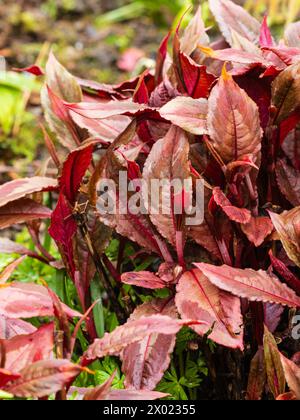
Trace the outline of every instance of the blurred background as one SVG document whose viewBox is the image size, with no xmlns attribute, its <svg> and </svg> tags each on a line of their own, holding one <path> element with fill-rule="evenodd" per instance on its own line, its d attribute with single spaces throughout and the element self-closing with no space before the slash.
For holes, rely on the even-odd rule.
<svg viewBox="0 0 300 420">
<path fill-rule="evenodd" d="M 206 1 L 192 0 L 50 0 L 43 1 L 32 0 L 0 0 L 0 17 L 1 21 L 0 42 L 0 56 L 5 57 L 8 71 L 14 67 L 21 68 L 37 63 L 43 66 L 50 48 L 54 50 L 56 56 L 69 70 L 77 76 L 108 83 L 115 83 L 130 77 L 143 69 L 153 65 L 158 45 L 163 37 L 185 11 L 191 6 L 203 5 L 203 14 L 207 27 L 213 26 L 209 34 L 214 36 L 214 24 Z M 40 83 L 39 79 L 23 73 L 10 72 L 0 80 L 0 182 L 26 174 L 32 176 L 39 167 L 44 152 L 42 134 L 38 122 L 41 117 L 39 95 Z M 299 19 L 300 0 L 248 0 L 235 2 L 243 5 L 257 17 L 262 17 L 268 10 L 269 22 L 275 34 L 279 37 L 286 23 Z"/>
</svg>

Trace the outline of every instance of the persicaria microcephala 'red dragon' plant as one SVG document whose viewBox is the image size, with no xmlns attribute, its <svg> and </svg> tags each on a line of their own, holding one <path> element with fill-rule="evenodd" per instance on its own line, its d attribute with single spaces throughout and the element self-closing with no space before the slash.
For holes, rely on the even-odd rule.
<svg viewBox="0 0 300 420">
<path fill-rule="evenodd" d="M 300 38 L 299 23 L 287 27 L 283 40 L 276 42 L 269 29 L 266 18 L 260 23 L 239 6 L 228 0 L 210 0 L 210 6 L 222 33 L 220 40 L 211 43 L 199 10 L 183 32 L 180 26 L 163 40 L 158 52 L 155 71 L 146 71 L 138 77 L 118 85 L 106 85 L 73 77 L 51 54 L 46 66 L 42 102 L 49 131 L 44 131 L 46 144 L 59 175 L 57 179 L 40 176 L 12 181 L 0 187 L 0 228 L 26 222 L 37 251 L 32 251 L 6 239 L 0 239 L 0 251 L 22 255 L 0 274 L 0 387 L 3 392 L 19 397 L 44 397 L 57 392 L 57 398 L 66 397 L 72 382 L 96 360 L 108 356 L 118 356 L 122 362 L 125 390 L 110 389 L 115 375 L 93 390 L 86 390 L 85 399 L 153 399 L 167 396 L 156 388 L 169 366 L 179 330 L 189 327 L 194 333 L 192 342 L 206 354 L 210 381 L 218 384 L 219 379 L 214 373 L 222 361 L 235 379 L 229 379 L 232 398 L 260 399 L 271 395 L 276 399 L 300 399 L 300 370 L 296 344 L 288 345 L 292 318 L 300 304 L 300 155 Z M 71 310 L 45 283 L 41 285 L 7 281 L 26 256 L 65 271 L 75 285 L 82 312 Z M 94 278 L 108 308 L 118 318 L 113 332 L 102 334 L 97 317 Z M 36 221 L 51 218 L 49 232 L 60 252 L 63 261 L 56 260 L 41 243 L 43 224 Z M 201 203 L 203 216 L 198 224 L 188 223 L 189 209 L 198 205 L 197 185 L 202 185 Z M 24 320 L 35 317 L 54 318 L 54 322 L 36 327 Z M 54 210 L 43 205 L 42 192 L 57 198 Z M 113 237 L 118 246 L 115 257 L 108 258 L 107 248 Z M 117 210 L 106 213 L 98 209 L 111 198 Z M 164 188 L 153 195 L 150 185 L 153 180 L 161 181 Z M 100 188 L 103 180 L 112 182 L 114 194 Z M 83 334 L 90 345 L 85 350 L 76 339 Z M 281 353 L 274 336 L 283 340 Z M 125 187 L 120 181 L 120 173 L 126 173 Z M 155 197 L 154 207 L 144 205 Z M 44 72 L 34 66 L 34 73 L 40 75 Z M 59 150 L 54 144 L 53 137 L 60 143 Z M 186 211 L 174 212 L 175 205 Z M 210 352 L 213 341 L 218 349 Z M 129 244 L 132 250 L 130 259 L 127 253 Z M 176 189 L 171 181 L 180 181 Z M 78 347 L 82 353 L 78 362 Z"/>
</svg>

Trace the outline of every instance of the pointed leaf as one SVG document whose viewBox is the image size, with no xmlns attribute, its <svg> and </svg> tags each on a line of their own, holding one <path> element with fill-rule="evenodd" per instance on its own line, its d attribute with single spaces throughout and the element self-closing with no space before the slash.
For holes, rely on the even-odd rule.
<svg viewBox="0 0 300 420">
<path fill-rule="evenodd" d="M 153 315 L 148 317 L 143 317 L 137 320 L 128 322 L 124 325 L 118 327 L 111 333 L 106 333 L 102 339 L 98 339 L 90 346 L 85 354 L 85 359 L 90 360 L 103 357 L 107 355 L 117 355 L 128 346 L 143 339 L 150 334 L 154 333 L 170 335 L 175 334 L 180 330 L 181 326 L 180 322 L 164 315 Z"/>
<path fill-rule="evenodd" d="M 42 316 L 53 316 L 54 314 L 53 304 L 46 288 L 32 283 L 24 283 L 14 282 L 0 287 L 0 315 L 10 318 L 30 318 Z M 69 317 L 81 317 L 81 314 L 67 307 L 66 305 L 62 304 L 65 311 Z"/>
<path fill-rule="evenodd" d="M 240 226 L 250 242 L 252 242 L 258 248 L 272 232 L 274 228 L 270 218 L 266 217 L 251 217 L 250 222 Z"/>
<path fill-rule="evenodd" d="M 289 257 L 294 263 L 300 267 L 300 234 L 299 229 L 300 211 L 300 207 L 297 207 L 289 211 L 284 212 L 280 215 L 270 212 L 269 213 L 273 224 L 277 232 L 285 250 Z"/>
<path fill-rule="evenodd" d="M 130 345 L 123 351 L 122 356 L 123 363 L 122 370 L 125 375 L 125 384 L 126 388 L 140 390 L 147 390 L 152 391 L 162 378 L 170 363 L 170 355 L 174 349 L 177 335 L 173 334 L 168 335 L 155 333 L 147 336 L 142 340 Z M 156 299 L 139 306 L 130 317 L 130 322 L 136 320 L 140 319 L 145 316 L 150 316 L 158 314 L 168 316 L 174 319 L 178 319 L 177 311 L 173 299 L 168 299 L 161 300 Z"/>
<path fill-rule="evenodd" d="M 202 18 L 202 10 L 201 6 L 199 6 L 196 13 L 190 21 L 184 32 L 184 33 L 180 41 L 181 47 L 182 52 L 188 56 L 190 56 L 199 45 L 209 45 L 209 38 L 206 32 L 205 26 L 204 22 Z"/>
<path fill-rule="evenodd" d="M 258 107 L 246 93 L 235 83 L 230 75 L 223 71 L 222 77 L 212 91 L 208 101 L 209 110 L 208 113 L 208 129 L 212 144 L 225 163 L 228 163 L 237 160 L 241 160 L 248 155 L 253 155 L 253 161 L 255 164 L 261 149 L 261 144 L 262 130 L 260 126 L 260 121 Z"/>
<path fill-rule="evenodd" d="M 243 349 L 243 324 L 240 304 L 240 300 L 230 294 L 220 290 L 211 283 L 200 270 L 193 270 L 184 274 L 181 278 L 177 286 L 176 305 L 180 314 L 183 319 L 195 319 L 201 321 L 205 321 L 206 325 L 192 326 L 191 328 L 195 330 L 199 335 L 203 336 L 212 330 L 208 337 L 217 343 L 227 347 Z"/>
<path fill-rule="evenodd" d="M 26 398 L 34 397 L 39 398 L 45 397 L 57 392 L 77 376 L 82 370 L 80 366 L 72 364 L 69 360 L 56 360 L 40 361 L 26 367 L 20 372 L 21 377 L 7 386 L 5 390 L 17 397 Z"/>
<path fill-rule="evenodd" d="M 144 271 L 140 271 L 142 272 L 130 272 L 122 274 L 121 279 L 124 284 L 126 284 L 144 288 L 153 289 L 161 289 L 167 287 L 167 285 L 161 278 L 154 274 L 150 272 Z"/>
<path fill-rule="evenodd" d="M 256 43 L 258 42 L 260 31 L 260 25 L 258 21 L 254 18 L 244 9 L 233 2 L 229 0 L 209 0 L 209 5 L 212 12 L 213 13 L 226 40 L 231 46 L 232 42 L 232 34 L 231 30 L 234 29 L 238 33 L 246 38 L 250 41 Z"/>
<path fill-rule="evenodd" d="M 286 384 L 284 372 L 281 361 L 280 354 L 278 350 L 276 341 L 272 334 L 268 330 L 265 326 L 264 341 L 264 351 L 266 368 L 268 383 L 269 388 L 275 399 L 280 395 L 284 393 L 285 391 Z"/>
<path fill-rule="evenodd" d="M 11 263 L 7 266 L 5 268 L 0 274 L 0 284 L 6 283 L 9 279 L 18 266 L 22 263 L 25 257 L 24 256 L 17 259 Z"/>
<path fill-rule="evenodd" d="M 37 177 L 18 179 L 11 181 L 0 186 L 0 207 L 24 197 L 27 195 L 32 194 L 38 192 L 55 190 L 57 187 L 57 180 L 51 178 L 41 177 Z"/>
<path fill-rule="evenodd" d="M 281 362 L 283 366 L 285 377 L 290 390 L 294 393 L 298 401 L 299 399 L 300 401 L 300 367 L 298 366 L 292 361 L 288 359 L 280 353 Z"/>
<path fill-rule="evenodd" d="M 195 264 L 214 285 L 237 296 L 249 299 L 251 301 L 258 301 L 275 303 L 291 307 L 300 307 L 300 298 L 290 289 L 284 284 L 282 284 L 276 276 L 272 276 L 262 270 L 257 271 L 250 269 L 239 269 L 224 265 L 220 267 L 202 263 Z"/>
<path fill-rule="evenodd" d="M 213 193 L 214 200 L 218 206 L 220 206 L 224 212 L 229 218 L 230 220 L 243 224 L 249 223 L 251 219 L 251 213 L 248 209 L 243 209 L 233 206 L 231 203 L 219 187 L 215 187 L 217 188 L 214 188 Z"/>
<path fill-rule="evenodd" d="M 299 93 L 300 89 L 300 62 L 286 68 L 274 81 L 272 85 L 272 105 L 274 108 L 272 120 L 273 124 L 279 125 L 281 123 L 297 110 L 300 108 L 300 97 Z"/>
<path fill-rule="evenodd" d="M 151 185 L 152 179 L 169 181 L 170 183 L 174 180 L 180 180 L 182 184 L 181 188 L 184 188 L 183 182 L 191 180 L 188 156 L 189 156 L 189 142 L 184 132 L 176 127 L 172 126 L 165 138 L 158 140 L 152 148 L 144 167 L 143 178 L 148 183 L 148 197 L 145 197 L 144 200 L 153 204 L 150 210 L 150 216 L 152 223 L 156 226 L 158 230 L 171 244 L 176 245 L 176 227 L 174 211 L 174 206 L 175 194 L 182 194 L 182 191 L 173 193 L 171 184 L 163 189 L 164 199 L 152 200 Z M 187 201 L 190 197 L 191 191 L 184 191 Z M 181 212 L 184 214 L 184 207 Z M 185 188 L 191 188 L 191 184 L 190 186 Z"/>
<path fill-rule="evenodd" d="M 51 358 L 54 346 L 54 323 L 52 323 L 41 327 L 36 331 L 28 335 L 18 335 L 8 340 L 4 340 L 3 343 L 5 350 L 6 357 L 5 366 L 6 369 L 14 372 L 18 372 L 27 366 L 38 361 L 49 359 Z"/>
<path fill-rule="evenodd" d="M 8 340 L 16 336 L 34 333 L 37 329 L 32 325 L 29 323 L 19 319 L 13 319 L 0 315 L 0 340 Z"/>
<path fill-rule="evenodd" d="M 207 134 L 207 127 L 206 123 L 207 115 L 207 99 L 194 99 L 187 97 L 177 97 L 169 102 L 160 109 L 160 115 L 167 120 L 171 121 L 175 125 L 183 129 L 188 132 L 196 135 L 200 135 Z"/>
<path fill-rule="evenodd" d="M 28 222 L 38 219 L 46 219 L 51 217 L 52 211 L 48 208 L 28 198 L 22 198 L 11 202 L 1 207 L 0 208 L 0 229 L 4 229 L 12 225 L 17 224 Z"/>
</svg>

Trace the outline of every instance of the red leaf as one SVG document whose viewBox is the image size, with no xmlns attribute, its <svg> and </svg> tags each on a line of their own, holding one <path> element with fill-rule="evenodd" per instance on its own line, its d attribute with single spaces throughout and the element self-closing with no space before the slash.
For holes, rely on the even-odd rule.
<svg viewBox="0 0 300 420">
<path fill-rule="evenodd" d="M 5 387 L 8 383 L 17 379 L 21 377 L 20 376 L 18 373 L 13 373 L 9 371 L 4 369 L 0 369 L 0 389 Z"/>
<path fill-rule="evenodd" d="M 240 300 L 229 293 L 224 292 L 220 290 L 211 283 L 200 270 L 193 270 L 184 274 L 181 278 L 177 287 L 176 304 L 180 314 L 183 319 L 193 319 L 204 322 L 204 325 L 191 326 L 198 334 L 202 336 L 212 331 L 208 337 L 219 344 L 229 347 L 243 349 L 243 331 L 242 327 L 243 323 L 241 313 Z"/>
<path fill-rule="evenodd" d="M 259 42 L 261 47 L 270 47 L 274 46 L 274 44 L 272 36 L 270 30 L 268 26 L 267 20 L 267 16 L 264 16 L 263 22 L 261 27 L 260 34 Z"/>
<path fill-rule="evenodd" d="M 210 8 L 216 19 L 218 23 L 222 33 L 228 43 L 232 45 L 232 29 L 250 41 L 256 43 L 258 42 L 260 31 L 260 25 L 258 21 L 250 15 L 245 9 L 229 0 L 210 0 L 209 2 Z"/>
<path fill-rule="evenodd" d="M 65 196 L 71 204 L 75 203 L 79 188 L 81 184 L 83 178 L 92 160 L 93 146 L 87 146 L 89 147 L 80 148 L 75 150 L 69 154 L 67 159 L 63 165 L 62 174 L 59 179 L 60 187 Z"/>
<path fill-rule="evenodd" d="M 161 108 L 159 112 L 162 117 L 170 121 L 175 125 L 181 128 L 190 133 L 197 135 L 208 134 L 206 121 L 207 117 L 207 99 L 194 99 L 187 97 L 183 97 L 178 97 L 170 101 Z"/>
<path fill-rule="evenodd" d="M 1 207 L 0 208 L 0 229 L 4 229 L 12 225 L 17 224 L 28 222 L 38 219 L 46 219 L 51 217 L 52 211 L 48 208 L 28 198 L 21 198 L 11 202 Z"/>
<path fill-rule="evenodd" d="M 262 130 L 260 126 L 260 121 L 258 107 L 246 93 L 246 92 L 239 87 L 228 74 L 224 68 L 222 76 L 217 84 L 212 91 L 208 101 L 209 108 L 208 115 L 208 129 L 212 145 L 226 164 L 236 160 L 241 160 L 248 155 L 253 155 L 253 162 L 255 163 L 260 153 L 261 145 Z"/>
<path fill-rule="evenodd" d="M 21 283 L 16 282 L 3 285 L 0 289 L 0 315 L 10 318 L 30 318 L 42 316 L 53 316 L 54 314 L 53 304 L 46 288 L 32 283 Z M 66 305 L 62 304 L 65 311 L 70 318 L 75 317 L 81 317 L 81 314 L 67 307 Z"/>
<path fill-rule="evenodd" d="M 123 283 L 130 285 L 151 289 L 161 289 L 167 287 L 167 285 L 161 278 L 150 272 L 140 271 L 142 272 L 130 272 L 122 274 L 122 275 L 121 279 Z"/>
<path fill-rule="evenodd" d="M 0 315 L 0 340 L 8 340 L 16 336 L 27 334 L 31 334 L 35 332 L 37 330 L 34 326 L 29 323 L 19 319 L 13 319 Z"/>
<path fill-rule="evenodd" d="M 242 225 L 241 227 L 250 242 L 252 242 L 258 248 L 272 232 L 274 228 L 271 220 L 267 217 L 251 217 L 250 222 Z"/>
<path fill-rule="evenodd" d="M 170 355 L 174 349 L 177 335 L 173 334 L 168 335 L 155 333 L 147 336 L 142 340 L 130 345 L 123 351 L 122 356 L 123 363 L 122 370 L 125 375 L 125 384 L 126 388 L 140 390 L 147 390 L 152 391 L 162 378 L 170 363 Z M 140 319 L 146 316 L 150 316 L 158 314 L 168 316 L 174 319 L 178 319 L 177 311 L 173 299 L 167 299 L 162 300 L 155 299 L 138 307 L 130 317 L 130 322 Z"/>
<path fill-rule="evenodd" d="M 32 397 L 41 398 L 48 396 L 59 391 L 67 384 L 71 381 L 82 371 L 81 367 L 73 364 L 68 360 L 56 360 L 40 361 L 24 368 L 20 373 L 21 377 L 8 385 L 5 389 L 5 391 L 21 398 L 28 398 Z"/>
<path fill-rule="evenodd" d="M 27 366 L 38 361 L 43 360 L 50 359 L 54 348 L 54 323 L 52 323 L 41 327 L 36 331 L 28 335 L 19 335 L 2 342 L 4 346 L 6 356 L 5 367 L 6 369 L 14 372 L 18 372 Z"/>
<path fill-rule="evenodd" d="M 26 196 L 33 193 L 45 191 L 51 191 L 57 188 L 57 180 L 49 178 L 36 176 L 36 177 L 19 179 L 11 181 L 0 186 L 0 208 L 10 202 L 17 200 Z"/>
<path fill-rule="evenodd" d="M 179 321 L 164 315 L 151 315 L 153 316 L 143 317 L 137 320 L 129 321 L 125 324 L 116 328 L 112 333 L 106 333 L 102 339 L 96 339 L 92 345 L 88 349 L 85 355 L 85 360 L 92 360 L 103 357 L 107 355 L 118 355 L 128 346 L 142 340 L 147 336 L 154 333 L 170 335 L 175 334 L 179 331 L 182 325 Z"/>
<path fill-rule="evenodd" d="M 251 301 L 258 301 L 275 303 L 291 307 L 300 307 L 300 298 L 290 289 L 284 284 L 282 284 L 276 276 L 272 276 L 263 270 L 255 271 L 251 269 L 243 269 L 233 268 L 225 265 L 218 267 L 203 263 L 195 264 L 214 285 L 224 290 L 233 294 L 250 300 Z"/>
<path fill-rule="evenodd" d="M 75 268 L 73 248 L 73 238 L 77 230 L 77 225 L 69 205 L 63 193 L 60 193 L 57 205 L 55 209 L 52 214 L 51 221 L 51 225 L 49 229 L 49 234 L 57 243 L 61 248 L 64 259 L 67 266 L 69 270 L 71 276 L 74 277 Z"/>
<path fill-rule="evenodd" d="M 36 76 L 42 76 L 44 75 L 44 71 L 43 70 L 40 66 L 34 65 L 24 68 L 13 68 L 13 71 L 20 72 L 27 72 Z"/>
<path fill-rule="evenodd" d="M 229 218 L 229 219 L 238 223 L 245 224 L 249 223 L 251 220 L 251 213 L 249 210 L 245 209 L 241 209 L 232 205 L 225 195 L 218 186 L 217 188 L 214 188 L 213 193 L 214 200 L 218 206 L 220 206 L 224 212 Z"/>
</svg>

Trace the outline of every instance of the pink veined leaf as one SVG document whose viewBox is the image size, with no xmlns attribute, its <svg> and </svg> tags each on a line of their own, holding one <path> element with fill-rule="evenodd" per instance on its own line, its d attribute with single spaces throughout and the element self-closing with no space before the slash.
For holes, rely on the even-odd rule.
<svg viewBox="0 0 300 420">
<path fill-rule="evenodd" d="M 25 256 L 23 256 L 13 261 L 12 263 L 8 264 L 0 274 L 0 284 L 3 284 L 7 282 L 13 273 L 17 268 L 23 261 L 25 258 Z"/>
<path fill-rule="evenodd" d="M 270 29 L 267 22 L 267 16 L 264 16 L 263 22 L 261 28 L 259 42 L 261 47 L 273 47 L 274 45 L 274 43 Z"/>
<path fill-rule="evenodd" d="M 281 361 L 281 359 L 277 344 L 275 339 L 265 325 L 264 340 L 264 353 L 266 369 L 267 376 L 268 386 L 275 399 L 280 395 L 285 392 L 286 384 L 285 376 Z"/>
<path fill-rule="evenodd" d="M 300 267 L 300 233 L 299 229 L 300 211 L 300 207 L 297 207 L 289 211 L 286 211 L 279 215 L 275 213 L 269 212 L 272 222 L 278 234 L 284 248 L 286 252 L 289 257 L 296 265 Z"/>
<path fill-rule="evenodd" d="M 292 361 L 288 359 L 282 354 L 280 354 L 281 361 L 285 375 L 286 380 L 290 390 L 295 394 L 297 400 L 300 400 L 300 367 L 298 366 Z"/>
<path fill-rule="evenodd" d="M 73 217 L 71 208 L 66 199 L 62 191 L 59 196 L 58 202 L 56 207 L 52 214 L 51 220 L 51 224 L 49 230 L 50 235 L 56 242 L 61 249 L 63 258 L 66 266 L 67 267 L 72 278 L 74 278 L 75 266 L 74 260 L 73 243 L 73 238 L 77 230 L 77 226 L 76 222 Z"/>
<path fill-rule="evenodd" d="M 9 382 L 17 380 L 21 376 L 17 373 L 14 373 L 9 371 L 5 369 L 0 368 L 0 389 L 4 388 Z"/>
<path fill-rule="evenodd" d="M 257 43 L 259 38 L 260 30 L 260 23 L 248 13 L 245 9 L 240 6 L 229 0 L 209 0 L 209 4 L 210 8 L 218 23 L 221 31 L 227 42 L 231 45 L 232 43 L 232 29 L 252 42 Z"/>
<path fill-rule="evenodd" d="M 240 49 L 232 48 L 227 48 L 219 50 L 214 50 L 209 47 L 202 47 L 201 45 L 200 50 L 210 58 L 215 59 L 226 62 L 230 62 L 236 65 L 236 64 L 243 65 L 242 67 L 233 68 L 230 73 L 237 76 L 248 72 L 252 69 L 259 68 L 268 68 L 271 63 L 260 54 L 252 52 L 248 52 Z"/>
<path fill-rule="evenodd" d="M 244 156 L 252 155 L 254 164 L 257 160 L 261 149 L 261 144 L 262 130 L 260 126 L 260 120 L 258 107 L 248 95 L 233 80 L 224 67 L 221 78 L 218 83 L 213 89 L 208 101 L 208 129 L 212 145 L 226 164 L 238 160 L 242 160 Z"/>
<path fill-rule="evenodd" d="M 130 272 L 122 274 L 121 279 L 124 284 L 126 284 L 144 288 L 153 289 L 160 289 L 164 288 L 168 286 L 168 284 L 161 279 L 161 278 L 154 274 L 150 272 L 146 271 L 142 271 L 140 272 Z"/>
<path fill-rule="evenodd" d="M 34 332 L 38 330 L 31 324 L 22 320 L 18 319 L 13 319 L 0 315 L 0 340 L 8 340 L 16 336 L 35 333 Z"/>
<path fill-rule="evenodd" d="M 115 116 L 121 115 L 134 116 L 139 113 L 146 111 L 150 111 L 152 109 L 144 104 L 140 104 L 136 103 L 131 100 L 125 100 L 123 101 L 112 101 L 104 103 L 95 103 L 89 102 L 83 103 L 65 103 L 65 106 L 71 111 L 75 112 L 80 115 L 86 118 L 95 119 L 104 119 Z"/>
<path fill-rule="evenodd" d="M 51 178 L 43 177 L 35 176 L 37 177 L 17 179 L 6 183 L 0 186 L 0 207 L 24 197 L 27 195 L 32 194 L 38 192 L 55 190 L 57 187 L 57 180 Z"/>
<path fill-rule="evenodd" d="M 190 326 L 193 330 L 202 336 L 209 334 L 209 338 L 217 343 L 227 347 L 243 349 L 243 322 L 241 312 L 240 299 L 230 294 L 219 289 L 211 283 L 205 275 L 199 270 L 195 269 L 185 273 L 181 278 L 177 286 L 176 305 L 180 314 L 183 319 L 195 319 L 201 321 L 205 321 L 205 325 Z"/>
<path fill-rule="evenodd" d="M 213 193 L 214 200 L 217 205 L 221 207 L 224 212 L 229 218 L 229 219 L 238 223 L 245 224 L 249 223 L 251 220 L 251 213 L 248 209 L 243 209 L 233 206 L 231 203 L 219 187 L 215 187 L 217 188 L 214 188 Z"/>
<path fill-rule="evenodd" d="M 75 203 L 79 188 L 81 184 L 83 178 L 92 160 L 93 146 L 89 146 L 82 148 L 82 147 L 75 150 L 70 153 L 67 158 L 63 165 L 62 174 L 59 179 L 59 182 L 61 190 L 65 195 L 68 200 L 71 204 Z"/>
<path fill-rule="evenodd" d="M 72 123 L 67 111 L 63 106 L 63 101 L 73 102 L 81 102 L 83 98 L 81 88 L 76 78 L 71 75 L 56 59 L 53 53 L 51 51 L 46 66 L 46 82 L 41 91 L 41 100 L 45 115 L 46 120 L 52 132 L 55 133 L 61 144 L 71 150 L 73 150 L 79 143 L 75 133 L 71 127 Z M 62 120 L 57 115 L 58 111 L 62 112 Z"/>
<path fill-rule="evenodd" d="M 271 51 L 272 55 L 277 57 L 287 66 L 293 65 L 298 63 L 300 58 L 300 48 L 296 48 L 281 46 L 277 47 L 275 46 L 263 46 L 263 51 L 267 53 Z M 276 58 L 275 61 L 276 63 Z"/>
<path fill-rule="evenodd" d="M 250 222 L 241 225 L 241 228 L 247 237 L 249 241 L 253 243 L 257 247 L 263 244 L 266 238 L 273 232 L 274 228 L 272 222 L 269 217 L 251 217 Z"/>
<path fill-rule="evenodd" d="M 122 354 L 122 371 L 125 375 L 125 387 L 131 389 L 152 391 L 161 380 L 170 363 L 170 355 L 174 349 L 176 341 L 176 334 L 158 334 L 154 333 L 147 336 L 142 340 L 132 344 L 125 348 Z M 137 308 L 131 316 L 129 322 L 140 319 L 146 316 L 151 316 L 157 314 L 168 316 L 174 319 L 178 318 L 177 311 L 173 299 L 168 298 L 166 299 L 155 299 L 150 302 L 145 303 Z"/>
<path fill-rule="evenodd" d="M 156 61 L 155 78 L 155 80 L 158 86 L 163 80 L 164 76 L 164 66 L 168 52 L 168 45 L 171 34 L 171 32 L 169 32 L 164 38 L 162 41 L 158 50 Z"/>
<path fill-rule="evenodd" d="M 196 263 L 196 267 L 200 269 L 209 280 L 213 284 L 221 289 L 240 297 L 245 298 L 251 301 L 257 301 L 275 303 L 291 307 L 300 307 L 300 297 L 286 285 L 280 282 L 276 276 L 268 274 L 267 272 L 262 270 L 256 271 L 252 269 L 241 269 L 235 268 L 225 265 L 219 267 L 204 263 Z"/>
<path fill-rule="evenodd" d="M 181 47 L 181 51 L 189 57 L 199 45 L 209 45 L 209 38 L 206 32 L 205 24 L 202 18 L 202 8 L 203 7 L 199 6 L 196 13 L 190 21 L 184 32 L 184 33 L 180 40 Z"/>
<path fill-rule="evenodd" d="M 247 399 L 251 401 L 257 401 L 262 399 L 262 395 L 264 391 L 266 384 L 266 370 L 264 358 L 264 352 L 262 348 L 259 349 L 254 357 L 251 362 L 250 371 L 248 380 L 247 391 Z"/>
<path fill-rule="evenodd" d="M 185 210 L 190 203 L 191 197 L 191 182 L 189 160 L 189 143 L 185 134 L 182 130 L 172 126 L 166 136 L 162 139 L 157 141 L 153 147 L 148 157 L 144 167 L 143 178 L 148 184 L 148 196 L 144 197 L 144 201 L 152 203 L 150 211 L 150 217 L 152 222 L 161 234 L 165 238 L 176 247 L 176 232 L 183 229 L 182 227 L 177 228 L 175 209 L 175 199 L 176 195 L 184 193 L 182 205 L 177 207 L 181 212 L 180 216 L 184 219 Z M 170 183 L 174 180 L 180 180 L 181 187 L 181 191 L 176 190 L 172 192 L 172 186 L 170 185 L 163 189 L 162 196 L 159 190 L 157 193 L 160 198 L 153 203 L 151 188 L 151 179 L 162 180 L 168 180 Z M 182 187 L 185 189 L 183 192 Z"/>
<path fill-rule="evenodd" d="M 51 217 L 52 211 L 48 208 L 28 198 L 20 198 L 20 199 L 10 202 L 4 206 L 0 207 L 0 229 L 4 229 L 12 225 L 17 224 L 28 222 L 38 219 L 46 219 Z"/>
<path fill-rule="evenodd" d="M 21 377 L 6 386 L 5 391 L 12 394 L 17 397 L 24 398 L 29 398 L 31 397 L 40 398 L 48 396 L 59 391 L 67 384 L 75 378 L 83 369 L 81 366 L 75 365 L 68 360 L 61 359 L 59 360 L 51 360 L 39 361 L 24 368 L 20 373 Z"/>
<path fill-rule="evenodd" d="M 294 206 L 300 206 L 300 183 L 299 174 L 297 170 L 292 166 L 288 165 L 286 161 L 282 159 L 278 159 L 276 166 L 276 176 L 277 182 L 281 192 L 288 201 Z"/>
<path fill-rule="evenodd" d="M 160 115 L 167 120 L 171 122 L 175 125 L 190 133 L 197 135 L 202 135 L 208 133 L 207 128 L 207 119 L 208 105 L 206 99 L 194 99 L 189 97 L 185 97 L 181 96 L 174 99 L 170 101 L 160 109 Z"/>
<path fill-rule="evenodd" d="M 43 70 L 40 66 L 36 65 L 31 65 L 31 66 L 23 68 L 13 68 L 13 71 L 20 72 L 26 72 L 36 76 L 42 76 L 44 75 L 44 71 Z"/>
<path fill-rule="evenodd" d="M 42 286 L 31 283 L 23 283 L 15 282 L 0 286 L 0 315 L 10 318 L 28 318 L 48 316 L 53 316 L 54 314 L 53 304 L 46 288 Z M 83 316 L 80 313 L 69 308 L 69 307 L 62 303 L 62 305 L 65 311 L 70 318 Z"/>
<path fill-rule="evenodd" d="M 287 27 L 285 31 L 284 36 L 286 42 L 289 47 L 296 47 L 300 48 L 300 21 L 294 23 L 290 23 Z"/>
<path fill-rule="evenodd" d="M 165 315 L 154 315 L 147 317 L 143 317 L 137 320 L 129 321 L 125 324 L 116 328 L 112 333 L 106 333 L 102 339 L 96 339 L 92 345 L 88 349 L 84 356 L 85 360 L 93 360 L 97 358 L 101 358 L 107 355 L 118 355 L 129 345 L 142 340 L 147 336 L 154 333 L 170 335 L 175 334 L 181 329 L 182 323 Z"/>
<path fill-rule="evenodd" d="M 54 323 L 49 324 L 41 327 L 36 331 L 28 335 L 19 335 L 2 342 L 4 346 L 6 358 L 5 359 L 5 368 L 10 371 L 15 372 L 19 372 L 27 366 L 38 361 L 51 359 L 54 346 Z"/>
<path fill-rule="evenodd" d="M 97 120 L 84 117 L 75 112 L 70 111 L 70 115 L 72 119 L 80 128 L 88 130 L 90 136 L 98 138 L 105 143 L 112 143 L 117 136 L 123 132 L 130 122 L 130 118 L 125 116 L 116 116 L 108 118 L 101 120 Z"/>
</svg>

